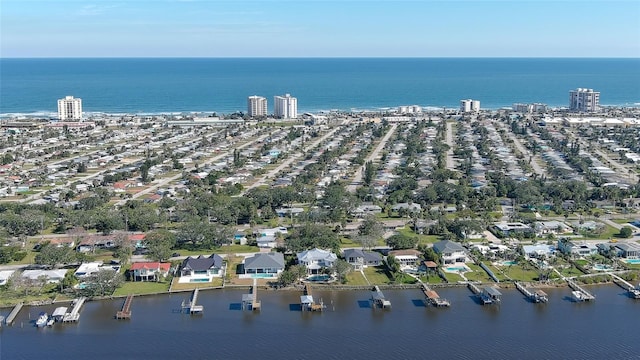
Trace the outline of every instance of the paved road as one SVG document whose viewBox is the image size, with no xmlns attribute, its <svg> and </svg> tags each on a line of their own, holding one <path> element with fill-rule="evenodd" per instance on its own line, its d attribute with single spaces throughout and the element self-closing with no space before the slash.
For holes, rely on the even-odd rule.
<svg viewBox="0 0 640 360">
<path fill-rule="evenodd" d="M 621 164 L 615 160 L 611 158 L 604 152 L 598 149 L 593 150 L 604 159 L 609 162 L 612 166 L 618 173 L 618 175 L 629 179 L 630 183 L 638 183 L 638 175 L 633 171 L 630 172 L 630 169 Z M 587 144 L 582 144 L 585 145 Z"/>
<path fill-rule="evenodd" d="M 508 132 L 509 135 L 513 140 L 516 147 L 524 157 L 525 161 L 528 161 L 531 156 L 532 160 L 530 163 L 535 173 L 539 175 L 546 175 L 546 170 L 539 165 L 537 157 L 531 154 L 528 149 L 523 146 L 519 138 L 512 133 Z"/>
<path fill-rule="evenodd" d="M 449 150 L 447 151 L 446 158 L 446 168 L 450 170 L 455 171 L 456 170 L 455 165 L 455 161 L 453 155 L 454 148 L 453 133 L 453 122 L 448 121 L 450 122 L 446 122 L 445 143 L 449 146 Z"/>
<path fill-rule="evenodd" d="M 384 148 L 386 144 L 397 128 L 397 124 L 393 124 L 382 139 L 378 145 L 365 160 L 365 163 L 371 161 L 378 158 L 380 153 Z M 347 192 L 355 193 L 358 186 L 362 181 L 364 166 L 362 166 L 357 169 L 354 177 L 351 182 L 347 187 Z"/>
</svg>

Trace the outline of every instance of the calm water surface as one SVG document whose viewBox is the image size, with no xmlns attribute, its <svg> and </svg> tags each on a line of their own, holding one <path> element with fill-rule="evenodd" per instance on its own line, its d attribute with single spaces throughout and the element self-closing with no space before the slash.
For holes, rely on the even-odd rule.
<svg viewBox="0 0 640 360">
<path fill-rule="evenodd" d="M 206 309 L 202 316 L 183 315 L 176 311 L 187 294 L 179 294 L 134 298 L 131 321 L 118 321 L 112 318 L 122 303 L 123 299 L 86 303 L 78 324 L 56 324 L 53 328 L 37 329 L 30 322 L 43 310 L 51 312 L 56 306 L 41 308 L 24 308 L 14 326 L 0 330 L 0 359 L 170 359 L 190 358 L 195 359 L 412 359 L 635 359 L 640 358 L 640 301 L 628 298 L 619 287 L 612 286 L 590 288 L 597 297 L 596 302 L 579 304 L 569 301 L 570 289 L 551 289 L 549 304 L 529 304 L 517 290 L 503 290 L 503 300 L 501 306 L 482 306 L 475 302 L 467 288 L 440 289 L 438 293 L 452 302 L 452 307 L 447 309 L 424 307 L 420 290 L 403 290 L 385 291 L 385 295 L 393 304 L 389 311 L 373 310 L 368 306 L 369 291 L 315 291 L 315 297 L 323 299 L 328 308 L 324 313 L 299 312 L 299 292 L 261 291 L 262 313 L 240 311 L 241 290 L 201 291 L 199 301 Z"/>
</svg>

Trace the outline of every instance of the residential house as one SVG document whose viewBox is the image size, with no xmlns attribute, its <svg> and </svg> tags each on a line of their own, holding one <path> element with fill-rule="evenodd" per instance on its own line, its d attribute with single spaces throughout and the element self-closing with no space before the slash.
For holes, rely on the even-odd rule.
<svg viewBox="0 0 640 360">
<path fill-rule="evenodd" d="M 79 267 L 74 273 L 74 276 L 79 279 L 85 278 L 89 276 L 102 270 L 107 270 L 116 272 L 120 270 L 120 265 L 105 265 L 100 261 L 98 262 L 94 262 L 82 263 Z"/>
<path fill-rule="evenodd" d="M 365 251 L 360 249 L 346 249 L 343 253 L 345 260 L 351 265 L 358 271 L 369 266 L 377 266 L 381 265 L 383 260 L 381 254 L 376 252 L 369 251 Z"/>
<path fill-rule="evenodd" d="M 203 255 L 196 257 L 189 257 L 184 259 L 180 267 L 180 274 L 179 283 L 196 283 L 211 282 L 214 277 L 223 277 L 225 270 L 225 264 L 223 258 L 216 254 L 212 254 L 211 256 L 207 257 Z"/>
<path fill-rule="evenodd" d="M 572 241 L 567 238 L 562 238 L 558 240 L 558 250 L 564 254 L 577 256 L 582 257 L 592 255 L 598 253 L 598 247 L 594 244 L 589 243 L 585 242 L 580 242 Z"/>
<path fill-rule="evenodd" d="M 505 237 L 511 237 L 519 235 L 528 236 L 533 235 L 534 231 L 532 228 L 525 224 L 518 222 L 499 222 L 492 225 L 490 229 L 496 236 L 500 238 Z"/>
<path fill-rule="evenodd" d="M 421 212 L 422 209 L 420 204 L 414 203 L 399 203 L 392 206 L 391 210 L 395 212 L 402 212 L 413 213 L 417 213 Z"/>
<path fill-rule="evenodd" d="M 332 267 L 337 259 L 337 255 L 330 251 L 314 248 L 314 249 L 301 252 L 297 254 L 297 260 L 298 264 L 305 265 L 307 269 L 307 273 L 310 275 L 322 273 L 322 270 L 327 269 Z"/>
<path fill-rule="evenodd" d="M 555 234 L 555 235 L 568 233 L 572 233 L 572 228 L 563 222 L 559 221 L 540 221 L 534 223 L 534 227 L 535 231 L 538 236 L 542 236 L 550 234 Z"/>
<path fill-rule="evenodd" d="M 352 210 L 351 214 L 354 216 L 358 217 L 362 217 L 369 214 L 378 214 L 382 212 L 382 208 L 380 206 L 371 204 L 363 204 Z"/>
<path fill-rule="evenodd" d="M 555 248 L 553 245 L 539 244 L 534 245 L 523 245 L 522 247 L 523 255 L 528 259 L 533 258 L 542 259 L 547 258 L 554 254 L 555 254 Z"/>
<path fill-rule="evenodd" d="M 628 259 L 636 259 L 640 258 L 640 244 L 631 242 L 621 242 L 614 245 L 619 251 L 620 257 Z"/>
<path fill-rule="evenodd" d="M 461 244 L 448 240 L 443 240 L 438 242 L 434 243 L 433 247 L 434 251 L 440 255 L 442 265 L 453 265 L 470 261 L 465 248 Z"/>
<path fill-rule="evenodd" d="M 277 278 L 280 273 L 285 270 L 285 261 L 282 253 L 278 252 L 270 252 L 268 253 L 258 253 L 253 256 L 245 258 L 243 268 L 243 273 L 239 278 Z"/>
<path fill-rule="evenodd" d="M 417 267 L 420 260 L 421 252 L 417 250 L 413 249 L 408 249 L 404 250 L 394 250 L 389 252 L 389 256 L 392 256 L 399 262 L 401 270 L 413 269 L 417 270 Z"/>
<path fill-rule="evenodd" d="M 17 270 L 4 270 L 0 271 L 0 286 L 8 284 L 7 283 L 7 282 L 15 272 Z"/>
<path fill-rule="evenodd" d="M 171 265 L 170 263 L 152 262 L 136 262 L 131 265 L 130 272 L 131 280 L 135 282 L 136 281 L 158 281 L 162 277 L 168 276 Z"/>
<path fill-rule="evenodd" d="M 48 283 L 58 283 L 63 280 L 67 272 L 67 269 L 58 269 L 54 270 L 24 270 L 21 277 L 35 281 L 43 279 Z"/>
</svg>

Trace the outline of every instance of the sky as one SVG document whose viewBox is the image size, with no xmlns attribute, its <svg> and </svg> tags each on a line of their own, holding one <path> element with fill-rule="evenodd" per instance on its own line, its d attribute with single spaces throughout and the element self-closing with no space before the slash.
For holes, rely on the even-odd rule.
<svg viewBox="0 0 640 360">
<path fill-rule="evenodd" d="M 0 0 L 0 57 L 636 57 L 640 57 L 640 0 L 542 0 L 534 1 L 512 0 L 448 0 L 444 1 L 418 0 L 339 0 L 123 0 Z"/>
</svg>

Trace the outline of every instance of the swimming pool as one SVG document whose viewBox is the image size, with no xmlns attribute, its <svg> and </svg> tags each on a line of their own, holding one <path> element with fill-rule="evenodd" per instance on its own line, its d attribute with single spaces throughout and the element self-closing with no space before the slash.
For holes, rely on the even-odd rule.
<svg viewBox="0 0 640 360">
<path fill-rule="evenodd" d="M 195 283 L 193 282 L 197 283 L 204 282 L 209 282 L 211 281 L 207 278 L 197 278 L 195 279 L 191 279 L 190 282 Z"/>
<path fill-rule="evenodd" d="M 251 274 L 251 278 L 273 278 L 277 276 L 277 274 L 265 273 L 257 273 L 255 274 Z"/>
<path fill-rule="evenodd" d="M 449 271 L 453 271 L 451 272 L 458 271 L 456 272 L 468 271 L 467 267 L 463 266 L 458 266 L 460 267 L 447 267 L 446 270 Z"/>
<path fill-rule="evenodd" d="M 507 266 L 512 265 L 516 265 L 517 263 L 517 261 L 503 261 L 502 264 L 503 265 Z"/>
<path fill-rule="evenodd" d="M 327 281 L 331 279 L 331 276 L 329 275 L 314 275 L 306 279 L 309 281 Z"/>
<path fill-rule="evenodd" d="M 625 261 L 629 264 L 640 264 L 640 259 L 628 259 Z"/>
<path fill-rule="evenodd" d="M 603 271 L 609 270 L 613 270 L 613 267 L 609 265 L 599 264 L 594 264 L 593 267 L 594 270 Z"/>
</svg>

